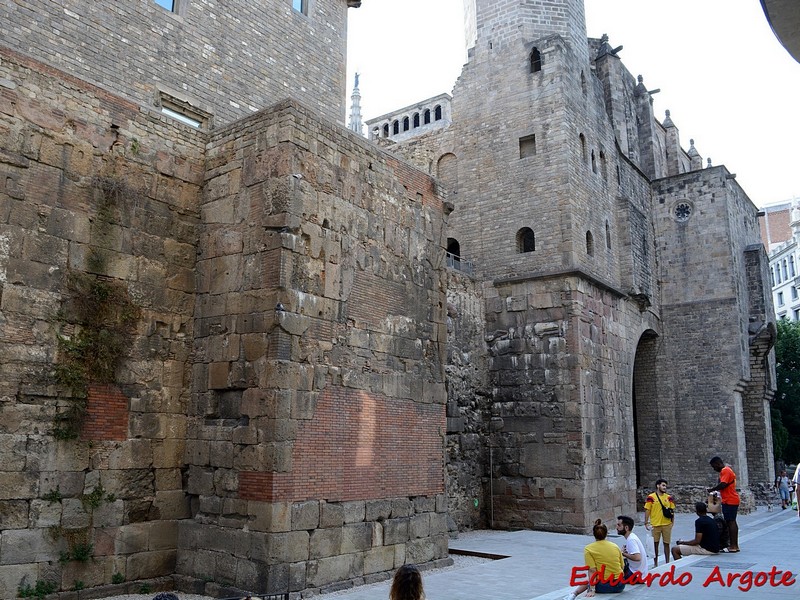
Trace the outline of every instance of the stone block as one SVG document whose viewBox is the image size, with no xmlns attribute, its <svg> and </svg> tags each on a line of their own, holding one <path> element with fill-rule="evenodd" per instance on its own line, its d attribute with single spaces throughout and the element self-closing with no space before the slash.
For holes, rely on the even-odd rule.
<svg viewBox="0 0 800 600">
<path fill-rule="evenodd" d="M 11 565 L 0 565 L 0 598 L 17 598 L 19 587 L 25 585 L 35 587 L 37 579 L 40 579 L 38 568 L 36 564 L 13 564 Z"/>
<path fill-rule="evenodd" d="M 161 550 L 163 551 L 143 552 L 131 555 L 128 559 L 126 565 L 126 575 L 129 580 L 147 579 L 155 577 L 168 576 L 174 574 L 177 554 L 175 550 Z"/>
<path fill-rule="evenodd" d="M 117 534 L 115 552 L 124 555 L 147 551 L 149 547 L 149 526 L 145 523 L 134 523 L 120 527 Z"/>
<path fill-rule="evenodd" d="M 297 563 L 289 564 L 289 586 L 288 590 L 291 592 L 296 592 L 304 590 L 307 587 L 306 582 L 306 573 L 307 569 L 306 562 L 301 562 Z"/>
<path fill-rule="evenodd" d="M 365 520 L 366 510 L 366 501 L 349 501 L 341 503 L 344 511 L 344 523 L 357 523 Z"/>
<path fill-rule="evenodd" d="M 411 516 L 414 512 L 414 504 L 407 498 L 399 498 L 392 501 L 391 517 L 392 519 Z"/>
<path fill-rule="evenodd" d="M 0 523 L 3 529 L 22 529 L 29 527 L 29 520 L 28 503 L 23 500 L 0 500 Z M 34 510 L 35 512 L 37 521 L 44 511 L 45 519 L 48 512 L 51 516 L 60 517 L 60 507 L 58 502 L 52 503 L 35 499 L 31 501 L 31 519 L 34 520 Z M 47 510 L 53 505 L 55 505 L 55 510 Z M 40 527 L 44 525 L 37 525 Z"/>
<path fill-rule="evenodd" d="M 422 513 L 429 512 L 431 513 L 436 511 L 436 497 L 418 496 L 413 499 L 414 511 L 416 513 Z"/>
<path fill-rule="evenodd" d="M 247 514 L 251 517 L 250 528 L 255 531 L 274 532 L 279 532 L 290 531 L 292 528 L 292 504 L 285 502 L 268 503 L 264 502 L 250 501 L 247 507 Z"/>
<path fill-rule="evenodd" d="M 346 580 L 361 574 L 354 573 L 357 567 L 356 560 L 356 555 L 349 555 L 341 555 L 309 561 L 307 569 L 307 584 L 312 587 L 321 587 L 331 583 Z M 361 564 L 363 572 L 363 561 Z"/>
<path fill-rule="evenodd" d="M 117 527 L 123 524 L 124 520 L 124 513 L 125 503 L 122 499 L 117 499 L 113 502 L 104 502 L 92 511 L 92 523 L 94 527 Z"/>
<path fill-rule="evenodd" d="M 292 505 L 291 526 L 292 530 L 313 530 L 319 527 L 320 518 L 319 501 L 308 501 L 306 502 L 296 503 Z"/>
<path fill-rule="evenodd" d="M 291 532 L 267 534 L 267 549 L 266 562 L 272 563 L 276 562 L 287 563 L 294 563 L 302 561 L 307 561 L 311 555 L 311 537 L 307 531 L 291 531 Z"/>
<path fill-rule="evenodd" d="M 39 481 L 38 474 L 27 472 L 0 472 L 0 500 L 19 499 L 25 499 L 38 496 L 37 491 Z"/>
<path fill-rule="evenodd" d="M 189 497 L 181 490 L 156 491 L 153 507 L 159 512 L 160 518 L 165 520 L 176 519 L 190 518 L 191 514 Z"/>
<path fill-rule="evenodd" d="M 18 565 L 26 563 L 32 563 L 58 560 L 60 551 L 59 544 L 54 540 L 50 531 L 46 529 L 16 529 L 4 531 L 0 539 L 0 565 Z"/>
<path fill-rule="evenodd" d="M 342 530 L 342 541 L 341 552 L 348 553 L 359 552 L 369 550 L 373 545 L 373 528 L 371 523 L 358 523 L 354 524 L 345 525 Z"/>
<path fill-rule="evenodd" d="M 66 498 L 61 501 L 62 507 L 62 518 L 61 525 L 67 529 L 81 529 L 89 526 L 91 517 L 84 506 L 83 502 L 79 499 L 71 498 Z"/>
<path fill-rule="evenodd" d="M 409 538 L 409 518 L 401 518 L 399 519 L 392 519 L 386 520 L 383 524 L 384 545 L 401 544 L 407 542 Z"/>
<path fill-rule="evenodd" d="M 319 504 L 321 509 L 320 516 L 320 527 L 325 528 L 341 527 L 344 523 L 344 507 L 340 504 L 329 503 L 324 501 Z"/>
<path fill-rule="evenodd" d="M 430 513 L 425 513 L 412 516 L 409 522 L 409 539 L 422 538 L 427 538 L 430 534 Z"/>
<path fill-rule="evenodd" d="M 392 511 L 392 504 L 391 500 L 387 500 L 370 500 L 366 501 L 366 508 L 365 521 L 381 521 L 389 518 Z"/>
<path fill-rule="evenodd" d="M 343 533 L 341 528 L 334 529 L 317 529 L 311 533 L 309 545 L 309 555 L 311 559 L 315 559 L 338 555 L 342 550 L 342 541 Z"/>
<path fill-rule="evenodd" d="M 406 558 L 408 562 L 419 564 L 425 563 L 433 560 L 436 555 L 435 542 L 429 538 L 424 539 L 417 539 L 409 541 L 406 545 Z"/>
<path fill-rule="evenodd" d="M 384 546 L 371 549 L 364 554 L 364 574 L 367 575 L 391 570 L 394 568 L 395 552 L 394 548 L 390 546 Z"/>
</svg>

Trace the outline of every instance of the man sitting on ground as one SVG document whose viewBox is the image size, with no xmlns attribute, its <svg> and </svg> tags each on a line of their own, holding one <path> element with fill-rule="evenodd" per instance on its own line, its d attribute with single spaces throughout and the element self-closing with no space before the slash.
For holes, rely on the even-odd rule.
<svg viewBox="0 0 800 600">
<path fill-rule="evenodd" d="M 688 541 L 677 541 L 677 545 L 672 548 L 672 555 L 675 560 L 679 559 L 683 556 L 696 555 L 707 555 L 716 554 L 720 551 L 719 536 L 719 531 L 717 526 L 713 519 L 707 515 L 707 506 L 705 502 L 695 502 L 695 509 L 698 516 L 695 522 L 695 539 Z"/>
<path fill-rule="evenodd" d="M 631 583 L 638 583 L 648 572 L 648 561 L 645 548 L 639 537 L 631 531 L 634 527 L 634 520 L 628 516 L 618 516 L 617 525 L 617 533 L 625 538 L 625 542 L 622 548 L 622 554 L 625 559 L 625 566 L 624 573 L 627 580 Z"/>
</svg>

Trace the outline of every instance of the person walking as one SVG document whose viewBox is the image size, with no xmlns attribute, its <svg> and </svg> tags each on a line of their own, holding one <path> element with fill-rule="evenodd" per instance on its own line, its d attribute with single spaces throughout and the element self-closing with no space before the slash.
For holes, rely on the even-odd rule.
<svg viewBox="0 0 800 600">
<path fill-rule="evenodd" d="M 783 510 L 787 509 L 790 505 L 790 486 L 791 482 L 787 474 L 786 470 L 781 470 L 775 481 L 774 487 L 778 492 L 780 496 Z"/>
<path fill-rule="evenodd" d="M 666 492 L 668 483 L 664 478 L 656 480 L 656 491 L 648 495 L 645 502 L 645 511 L 644 524 L 645 528 L 652 531 L 654 546 L 654 567 L 658 567 L 659 553 L 659 541 L 663 540 L 663 551 L 666 564 L 670 562 L 670 551 L 671 533 L 674 522 L 675 503 L 673 497 Z"/>
<path fill-rule="evenodd" d="M 740 502 L 740 498 L 736 488 L 736 476 L 732 468 L 724 463 L 724 462 L 719 456 L 715 456 L 708 462 L 711 466 L 719 475 L 719 482 L 713 487 L 707 489 L 709 493 L 716 491 L 720 492 L 722 507 L 722 514 L 728 526 L 729 538 L 729 543 L 728 552 L 739 552 L 737 515 Z"/>
</svg>

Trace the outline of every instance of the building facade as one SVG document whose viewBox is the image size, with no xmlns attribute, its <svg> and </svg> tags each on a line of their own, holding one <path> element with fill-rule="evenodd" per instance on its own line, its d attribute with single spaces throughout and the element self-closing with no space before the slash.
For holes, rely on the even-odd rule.
<svg viewBox="0 0 800 600">
<path fill-rule="evenodd" d="M 78 580 L 94 594 L 171 587 L 225 597 L 241 592 L 311 595 L 348 583 L 383 579 L 403 563 L 447 564 L 448 528 L 486 526 L 582 532 L 594 520 L 636 510 L 637 495 L 663 475 L 688 501 L 712 479 L 707 458 L 718 453 L 735 466 L 746 502 L 750 482 L 772 480 L 769 418 L 774 330 L 766 261 L 753 205 L 725 167 L 704 168 L 695 147 L 684 151 L 671 118 L 656 119 L 645 83 L 630 75 L 607 40 L 587 40 L 580 0 L 475 0 L 466 11 L 470 58 L 453 91 L 370 122 L 370 141 L 344 128 L 346 14 L 359 0 L 171 1 L 120 3 L 34 0 L 0 7 L 0 427 L 0 597 L 44 588 L 71 596 Z"/>
</svg>

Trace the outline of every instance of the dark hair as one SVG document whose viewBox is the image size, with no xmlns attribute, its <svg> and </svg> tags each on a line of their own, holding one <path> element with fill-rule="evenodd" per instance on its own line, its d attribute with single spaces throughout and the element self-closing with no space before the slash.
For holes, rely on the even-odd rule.
<svg viewBox="0 0 800 600">
<path fill-rule="evenodd" d="M 407 564 L 400 567 L 395 574 L 392 583 L 389 596 L 389 600 L 422 600 L 425 599 L 421 573 L 415 564 Z"/>
<path fill-rule="evenodd" d="M 618 516 L 617 519 L 625 526 L 626 526 L 632 531 L 634 527 L 634 521 L 631 517 L 622 515 L 623 516 Z"/>
<path fill-rule="evenodd" d="M 593 529 L 593 534 L 596 540 L 600 541 L 606 539 L 608 532 L 607 526 L 602 523 L 601 519 L 597 519 L 594 524 Z"/>
<path fill-rule="evenodd" d="M 666 484 L 668 483 L 666 479 L 661 478 L 657 480 L 655 484 L 656 486 L 656 487 L 662 483 L 662 482 Z"/>
<path fill-rule="evenodd" d="M 719 463 L 723 463 L 724 461 L 718 456 L 714 456 L 714 457 L 710 459 L 709 464 L 714 465 L 712 464 Z"/>
<path fill-rule="evenodd" d="M 695 509 L 696 513 L 701 515 L 706 514 L 707 514 L 707 505 L 705 502 L 699 501 L 695 503 Z"/>
</svg>

